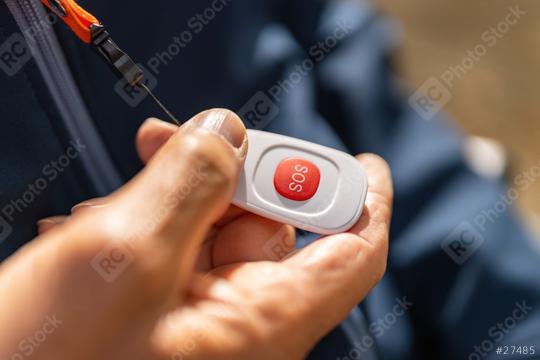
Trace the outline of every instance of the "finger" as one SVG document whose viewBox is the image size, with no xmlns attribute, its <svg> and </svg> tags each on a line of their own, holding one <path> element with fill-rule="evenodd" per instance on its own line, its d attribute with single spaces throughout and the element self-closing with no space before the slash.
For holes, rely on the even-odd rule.
<svg viewBox="0 0 540 360">
<path fill-rule="evenodd" d="M 213 249 L 214 241 L 221 228 L 232 222 L 247 212 L 247 211 L 233 205 L 231 205 L 220 219 L 213 226 L 206 235 L 205 242 L 201 245 L 195 266 L 195 270 L 198 272 L 207 272 L 213 268 Z"/>
<path fill-rule="evenodd" d="M 214 241 L 218 234 L 221 228 L 234 221 L 241 216 L 248 212 L 247 211 L 236 206 L 231 205 L 220 219 L 213 226 L 206 235 L 205 242 L 201 245 L 195 266 L 195 270 L 198 272 L 206 272 L 212 269 L 214 261 L 213 258 L 213 249 Z"/>
<path fill-rule="evenodd" d="M 150 118 L 142 124 L 137 134 L 136 141 L 136 146 L 140 159 L 146 164 L 154 155 L 178 130 L 178 126 L 154 118 Z"/>
<path fill-rule="evenodd" d="M 61 332 L 59 338 L 70 336 L 72 349 L 81 348 L 92 334 L 84 329 L 106 329 L 102 339 L 110 338 L 109 334 L 122 333 L 128 329 L 138 334 L 150 334 L 164 310 L 178 303 L 178 295 L 186 284 L 196 253 L 207 231 L 229 206 L 247 149 L 245 128 L 237 116 L 225 110 L 216 110 L 198 114 L 190 124 L 174 134 L 161 148 L 144 170 L 125 186 L 108 198 L 108 205 L 97 211 L 78 211 L 69 220 L 43 235 L 20 250 L 2 265 L 2 280 L 0 284 L 0 293 L 9 291 L 10 296 L 5 308 L 14 309 L 26 298 L 34 311 L 0 312 L 1 319 L 21 325 L 14 339 L 39 325 L 47 315 L 56 314 L 63 324 L 62 329 L 76 328 L 82 324 L 88 325 L 77 334 Z"/>
<path fill-rule="evenodd" d="M 369 242 L 376 241 L 382 238 L 380 235 L 388 230 L 391 221 L 393 197 L 393 187 L 391 171 L 388 165 L 383 159 L 376 155 L 372 154 L 365 154 L 357 156 L 357 158 L 364 168 L 368 176 L 368 192 L 365 203 L 366 216 L 362 216 L 358 223 L 349 231 L 358 235 Z"/>
<path fill-rule="evenodd" d="M 72 215 L 75 214 L 79 213 L 86 210 L 95 210 L 100 209 L 108 205 L 109 200 L 105 197 L 100 197 L 102 198 L 96 198 L 84 201 L 74 206 L 71 210 Z"/>
<path fill-rule="evenodd" d="M 245 213 L 237 218 L 233 221 L 221 228 L 214 240 L 212 251 L 212 267 L 216 267 L 241 262 L 270 261 L 278 261 L 289 255 L 295 249 L 295 232 L 293 227 L 272 221 L 250 213 Z"/>
<path fill-rule="evenodd" d="M 298 278 L 303 279 L 304 292 L 310 295 L 306 305 L 316 318 L 315 314 L 325 311 L 324 321 L 326 326 L 323 330 L 328 330 L 346 316 L 355 305 L 362 300 L 381 278 L 386 268 L 389 228 L 393 193 L 390 170 L 384 160 L 374 155 L 363 155 L 357 158 L 365 168 L 368 175 L 369 188 L 363 215 L 359 221 L 348 233 L 325 237 L 321 239 L 289 258 L 286 262 L 294 272 L 299 273 Z"/>
<path fill-rule="evenodd" d="M 197 272 L 208 272 L 216 267 L 241 262 L 270 261 L 278 261 L 289 255 L 294 249 L 296 240 L 294 228 L 255 215 L 235 206 L 231 206 L 219 221 L 214 224 L 201 247 L 196 266 Z"/>
<path fill-rule="evenodd" d="M 38 230 L 38 235 L 42 235 L 60 225 L 64 224 L 71 219 L 69 216 L 55 216 L 42 219 L 37 222 Z M 107 205 L 107 198 L 96 198 L 94 199 L 87 200 L 76 205 L 71 209 L 71 213 L 74 214 L 84 210 L 93 209 L 97 209 Z"/>
<path fill-rule="evenodd" d="M 368 178 L 368 192 L 364 206 L 363 213 L 357 224 L 354 225 L 345 236 L 350 235 L 360 238 L 367 244 L 373 247 L 381 246 L 385 247 L 389 230 L 392 210 L 393 194 L 393 188 L 390 169 L 384 160 L 376 155 L 370 154 L 366 154 L 356 157 L 365 170 Z M 326 246 L 322 243 L 335 241 L 336 236 L 329 236 L 320 239 L 309 247 L 297 254 L 291 261 L 303 264 L 313 258 L 311 253 L 319 253 L 318 247 L 324 248 Z M 334 252 L 330 252 L 322 251 L 323 258 L 332 262 Z M 336 237 L 342 238 L 343 234 Z M 315 263 L 320 264 L 320 260 Z"/>
<path fill-rule="evenodd" d="M 109 197 L 107 206 L 100 211 L 82 214 L 72 229 L 78 234 L 92 234 L 82 241 L 96 243 L 96 231 L 99 237 L 127 247 L 132 258 L 132 264 L 126 271 L 135 285 L 134 276 L 146 276 L 151 283 L 152 291 L 174 290 L 179 273 L 185 277 L 192 269 L 196 253 L 210 226 L 221 217 L 230 203 L 247 149 L 247 143 L 245 129 L 240 119 L 234 114 L 225 110 L 213 110 L 199 114 L 164 144 L 141 173 L 116 193 Z"/>
<path fill-rule="evenodd" d="M 38 234 L 41 235 L 64 223 L 70 218 L 66 216 L 54 216 L 56 217 L 51 217 L 40 220 L 37 223 L 38 230 Z"/>
<path fill-rule="evenodd" d="M 223 227 L 232 222 L 241 216 L 246 215 L 247 211 L 234 205 L 231 205 L 225 213 L 222 218 L 217 221 L 215 225 L 219 228 Z"/>
</svg>

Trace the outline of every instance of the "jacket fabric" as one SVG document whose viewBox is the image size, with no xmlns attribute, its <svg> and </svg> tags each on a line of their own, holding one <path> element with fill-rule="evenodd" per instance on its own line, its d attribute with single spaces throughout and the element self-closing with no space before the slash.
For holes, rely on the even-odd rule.
<svg viewBox="0 0 540 360">
<path fill-rule="evenodd" d="M 105 24 L 116 41 L 146 69 L 155 92 L 179 119 L 187 119 L 205 108 L 224 107 L 239 111 L 248 126 L 297 137 L 353 153 L 372 152 L 382 155 L 391 165 L 395 182 L 395 203 L 388 271 L 383 280 L 349 318 L 316 346 L 309 359 L 498 359 L 495 346 L 514 345 L 534 346 L 540 352 L 540 255 L 507 201 L 503 210 L 500 201 L 509 191 L 503 181 L 483 179 L 467 166 L 462 154 L 462 137 L 442 114 L 427 122 L 408 103 L 409 92 L 391 73 L 391 56 L 396 44 L 396 26 L 365 1 L 265 0 L 155 1 L 151 2 L 94 1 L 83 4 Z M 85 199 L 105 195 L 88 172 L 82 157 L 93 145 L 73 138 L 35 60 L 21 56 L 19 71 L 0 71 L 0 254 L 3 260 L 34 237 L 38 218 L 68 213 L 72 206 Z M 134 136 L 144 118 L 162 115 L 151 100 L 126 92 L 107 66 L 88 46 L 82 43 L 59 21 L 52 26 L 104 149 L 122 181 L 130 179 L 142 166 L 134 149 Z M 22 33 L 5 3 L 0 1 L 0 59 L 0 64 Z M 308 234 L 298 233 L 301 245 L 313 240 Z M 504 358 L 535 359 L 535 355 L 515 355 Z"/>
</svg>

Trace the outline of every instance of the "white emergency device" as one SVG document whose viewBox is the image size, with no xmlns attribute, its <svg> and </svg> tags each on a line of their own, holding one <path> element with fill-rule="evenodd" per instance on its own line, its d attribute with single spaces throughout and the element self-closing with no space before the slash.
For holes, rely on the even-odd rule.
<svg viewBox="0 0 540 360">
<path fill-rule="evenodd" d="M 349 230 L 359 219 L 362 214 L 368 188 L 367 177 L 360 163 L 350 155 L 334 149 L 293 138 L 261 131 L 248 130 L 249 149 L 245 164 L 233 202 L 237 206 L 264 217 L 292 225 L 300 229 L 320 234 L 335 234 Z"/>
</svg>

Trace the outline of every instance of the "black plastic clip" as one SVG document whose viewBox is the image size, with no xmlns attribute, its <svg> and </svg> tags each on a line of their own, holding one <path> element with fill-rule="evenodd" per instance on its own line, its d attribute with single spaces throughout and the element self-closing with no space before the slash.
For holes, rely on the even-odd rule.
<svg viewBox="0 0 540 360">
<path fill-rule="evenodd" d="M 98 24 L 94 24 L 90 27 L 92 35 L 92 43 L 108 64 L 112 66 L 117 75 L 126 80 L 128 84 L 134 87 L 142 83 L 145 77 L 143 70 L 112 40 L 108 32 L 103 25 Z"/>
</svg>

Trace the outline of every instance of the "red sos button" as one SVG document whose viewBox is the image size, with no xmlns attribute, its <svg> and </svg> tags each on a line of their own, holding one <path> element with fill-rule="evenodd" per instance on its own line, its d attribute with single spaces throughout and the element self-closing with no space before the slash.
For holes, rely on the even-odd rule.
<svg viewBox="0 0 540 360">
<path fill-rule="evenodd" d="M 311 199 L 316 193 L 320 184 L 320 171 L 316 165 L 311 162 L 300 158 L 294 157 L 283 160 L 277 167 L 274 178 L 274 184 L 275 188 L 280 195 L 288 199 L 296 201 L 305 201 Z"/>
</svg>

